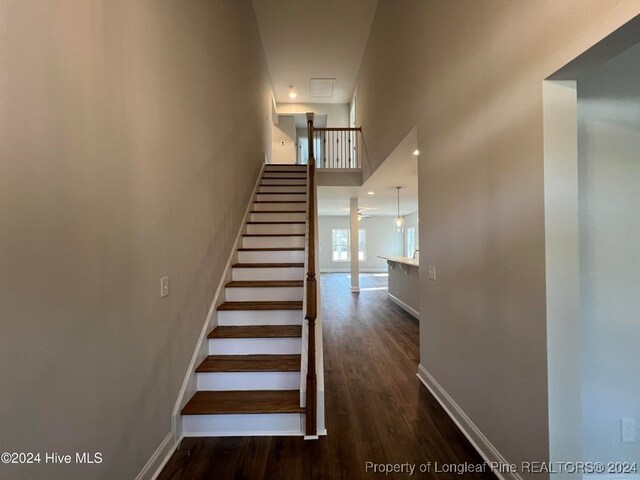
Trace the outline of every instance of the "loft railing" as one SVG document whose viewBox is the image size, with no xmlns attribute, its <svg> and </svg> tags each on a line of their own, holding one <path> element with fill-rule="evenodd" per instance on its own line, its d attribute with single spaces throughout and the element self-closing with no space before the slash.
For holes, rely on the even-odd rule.
<svg viewBox="0 0 640 480">
<path fill-rule="evenodd" d="M 311 129 L 308 133 L 310 139 L 313 138 L 309 143 L 309 151 L 311 157 L 311 149 L 315 147 L 316 167 L 326 169 L 361 169 L 361 163 L 360 155 L 361 131 L 361 127 L 345 128 L 316 128 L 311 125 Z"/>
<path fill-rule="evenodd" d="M 308 219 L 307 255 L 306 296 L 306 310 L 305 319 L 307 320 L 308 334 L 306 389 L 306 403 L 305 407 L 306 419 L 306 437 L 313 437 L 317 436 L 317 386 L 316 363 L 316 325 L 318 302 L 316 271 L 316 192 L 315 175 L 316 163 L 314 152 L 313 134 L 315 130 L 313 124 L 313 113 L 309 113 L 307 117 L 308 137 L 309 141 L 308 176 L 308 207 L 307 211 Z"/>
</svg>

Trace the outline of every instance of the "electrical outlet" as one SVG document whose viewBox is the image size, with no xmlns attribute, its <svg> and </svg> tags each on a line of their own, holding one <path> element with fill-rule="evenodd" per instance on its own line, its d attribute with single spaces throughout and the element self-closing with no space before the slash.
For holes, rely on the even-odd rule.
<svg viewBox="0 0 640 480">
<path fill-rule="evenodd" d="M 436 281 L 437 279 L 437 271 L 436 266 L 430 265 L 428 267 L 428 278 L 431 280 Z"/>
<path fill-rule="evenodd" d="M 633 418 L 622 418 L 620 422 L 621 422 L 621 438 L 622 442 L 628 443 L 637 441 L 637 429 L 636 420 Z"/>
<path fill-rule="evenodd" d="M 166 297 L 169 295 L 169 278 L 168 276 L 166 277 L 162 277 L 161 280 L 161 290 L 160 294 L 161 298 Z"/>
</svg>

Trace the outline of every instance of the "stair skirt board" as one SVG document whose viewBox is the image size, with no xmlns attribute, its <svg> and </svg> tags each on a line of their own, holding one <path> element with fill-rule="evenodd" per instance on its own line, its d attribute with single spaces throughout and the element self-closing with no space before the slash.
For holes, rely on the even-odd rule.
<svg viewBox="0 0 640 480">
<path fill-rule="evenodd" d="M 237 326 L 260 325 L 302 325 L 303 315 L 302 310 L 223 310 L 217 312 L 219 326 Z"/>
<path fill-rule="evenodd" d="M 282 355 L 289 354 L 298 354 L 302 351 L 301 338 L 297 337 L 291 338 L 215 338 L 209 339 L 209 355 L 243 355 L 274 354 Z M 251 388 L 251 390 L 260 390 L 257 388 Z"/>
<path fill-rule="evenodd" d="M 292 213 L 291 211 L 287 212 L 287 211 L 281 213 L 267 212 L 255 213 L 257 212 L 252 212 L 250 221 L 255 222 L 276 222 L 280 221 L 285 222 L 295 221 L 304 222 L 306 221 L 306 211 L 299 211 L 302 210 L 297 208 L 298 212 Z"/>
<path fill-rule="evenodd" d="M 304 210 L 306 214 L 306 199 L 303 201 L 288 202 L 284 201 L 284 202 L 273 201 L 273 199 L 270 201 L 257 201 L 253 203 L 252 210 L 257 211 L 277 211 L 300 210 Z"/>
<path fill-rule="evenodd" d="M 304 277 L 304 267 L 282 268 L 234 268 L 232 270 L 232 280 L 236 281 L 251 280 L 302 280 Z"/>
<path fill-rule="evenodd" d="M 234 436 L 304 436 L 303 430 L 304 414 L 298 413 L 272 413 L 268 414 L 228 414 L 206 415 L 187 415 L 183 417 L 183 428 L 185 437 L 209 436 L 215 437 Z"/>
<path fill-rule="evenodd" d="M 225 289 L 225 295 L 226 301 L 298 301 L 303 299 L 303 287 L 234 287 Z"/>
<path fill-rule="evenodd" d="M 307 179 L 306 175 L 302 176 L 294 177 L 283 177 L 275 175 L 271 177 L 264 177 L 261 182 L 261 186 L 276 185 L 302 185 L 306 190 L 306 185 Z"/>
<path fill-rule="evenodd" d="M 306 223 L 247 223 L 247 234 L 304 234 L 306 230 Z"/>
<path fill-rule="evenodd" d="M 272 250 L 254 251 L 244 251 L 240 250 L 238 253 L 238 263 L 267 263 L 271 262 L 280 263 L 304 263 L 305 259 L 305 250 L 284 250 L 276 251 Z"/>
<path fill-rule="evenodd" d="M 300 390 L 300 372 L 207 372 L 205 373 L 197 373 L 197 389 L 204 391 L 232 391 L 255 390 Z"/>
<path fill-rule="evenodd" d="M 279 201 L 293 202 L 300 201 L 306 201 L 307 195 L 304 193 L 257 193 L 256 198 L 257 201 L 266 201 L 270 202 Z"/>
</svg>

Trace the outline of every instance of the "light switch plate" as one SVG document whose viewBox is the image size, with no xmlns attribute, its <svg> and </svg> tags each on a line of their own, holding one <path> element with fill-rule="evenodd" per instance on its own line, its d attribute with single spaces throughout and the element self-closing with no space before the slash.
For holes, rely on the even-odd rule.
<svg viewBox="0 0 640 480">
<path fill-rule="evenodd" d="M 161 290 L 160 294 L 161 298 L 166 297 L 169 295 L 169 277 L 167 276 L 161 278 Z"/>
<path fill-rule="evenodd" d="M 430 265 L 428 267 L 428 278 L 431 280 L 436 281 L 437 279 L 437 271 L 436 266 Z"/>
<path fill-rule="evenodd" d="M 637 429 L 636 420 L 633 418 L 621 418 L 621 438 L 622 442 L 628 443 L 637 441 Z"/>
</svg>

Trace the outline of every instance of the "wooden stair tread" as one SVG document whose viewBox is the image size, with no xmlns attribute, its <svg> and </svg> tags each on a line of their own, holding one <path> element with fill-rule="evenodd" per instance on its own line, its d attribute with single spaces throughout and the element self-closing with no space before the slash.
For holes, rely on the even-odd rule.
<svg viewBox="0 0 640 480">
<path fill-rule="evenodd" d="M 263 213 L 267 214 L 280 213 L 306 213 L 306 210 L 251 210 L 250 213 L 255 214 L 259 214 Z"/>
<path fill-rule="evenodd" d="M 305 234 L 269 234 L 264 233 L 260 234 L 243 234 L 243 237 L 284 237 L 301 236 L 305 236 Z"/>
<path fill-rule="evenodd" d="M 232 414 L 289 413 L 304 413 L 304 408 L 300 406 L 300 392 L 296 390 L 272 390 L 268 391 L 200 391 L 196 393 L 182 410 L 182 415 Z"/>
<path fill-rule="evenodd" d="M 305 195 L 308 193 L 305 191 L 287 191 L 267 192 L 262 192 L 258 191 L 257 194 L 260 195 L 281 195 L 285 194 L 294 195 Z"/>
<path fill-rule="evenodd" d="M 302 325 L 262 325 L 258 326 L 250 325 L 248 326 L 218 326 L 208 334 L 208 338 L 300 338 L 302 335 Z"/>
<path fill-rule="evenodd" d="M 305 200 L 254 200 L 254 203 L 285 203 L 289 204 L 294 203 L 307 203 L 307 201 Z"/>
<path fill-rule="evenodd" d="M 266 224 L 270 225 L 271 224 L 303 224 L 307 223 L 304 221 L 248 221 L 245 223 L 250 224 L 259 225 Z"/>
<path fill-rule="evenodd" d="M 250 280 L 247 281 L 232 281 L 228 282 L 225 286 L 227 288 L 250 288 L 273 287 L 303 287 L 303 280 L 260 280 L 258 281 Z"/>
<path fill-rule="evenodd" d="M 232 268 L 297 268 L 304 267 L 304 263 L 236 263 L 232 265 Z"/>
<path fill-rule="evenodd" d="M 260 186 L 263 187 L 305 187 L 306 189 L 306 183 L 294 184 L 267 184 L 261 183 Z"/>
<path fill-rule="evenodd" d="M 262 179 L 275 180 L 306 180 L 307 178 L 306 172 L 287 172 L 290 173 L 301 173 L 305 174 L 303 176 L 293 177 L 286 177 L 288 176 L 283 177 L 269 176 L 265 176 L 263 175 Z M 274 172 L 269 172 L 272 173 Z"/>
<path fill-rule="evenodd" d="M 292 354 L 284 355 L 275 355 L 260 354 L 256 355 L 210 355 L 206 357 L 200 365 L 196 368 L 196 373 L 238 372 L 294 371 L 300 371 L 301 355 Z"/>
<path fill-rule="evenodd" d="M 217 310 L 227 311 L 230 310 L 236 311 L 241 310 L 302 310 L 302 301 L 227 301 L 218 306 Z"/>
<path fill-rule="evenodd" d="M 250 248 L 246 248 L 242 247 L 244 248 L 239 248 L 236 250 L 241 251 L 303 251 L 306 249 L 303 247 L 262 247 Z"/>
</svg>

